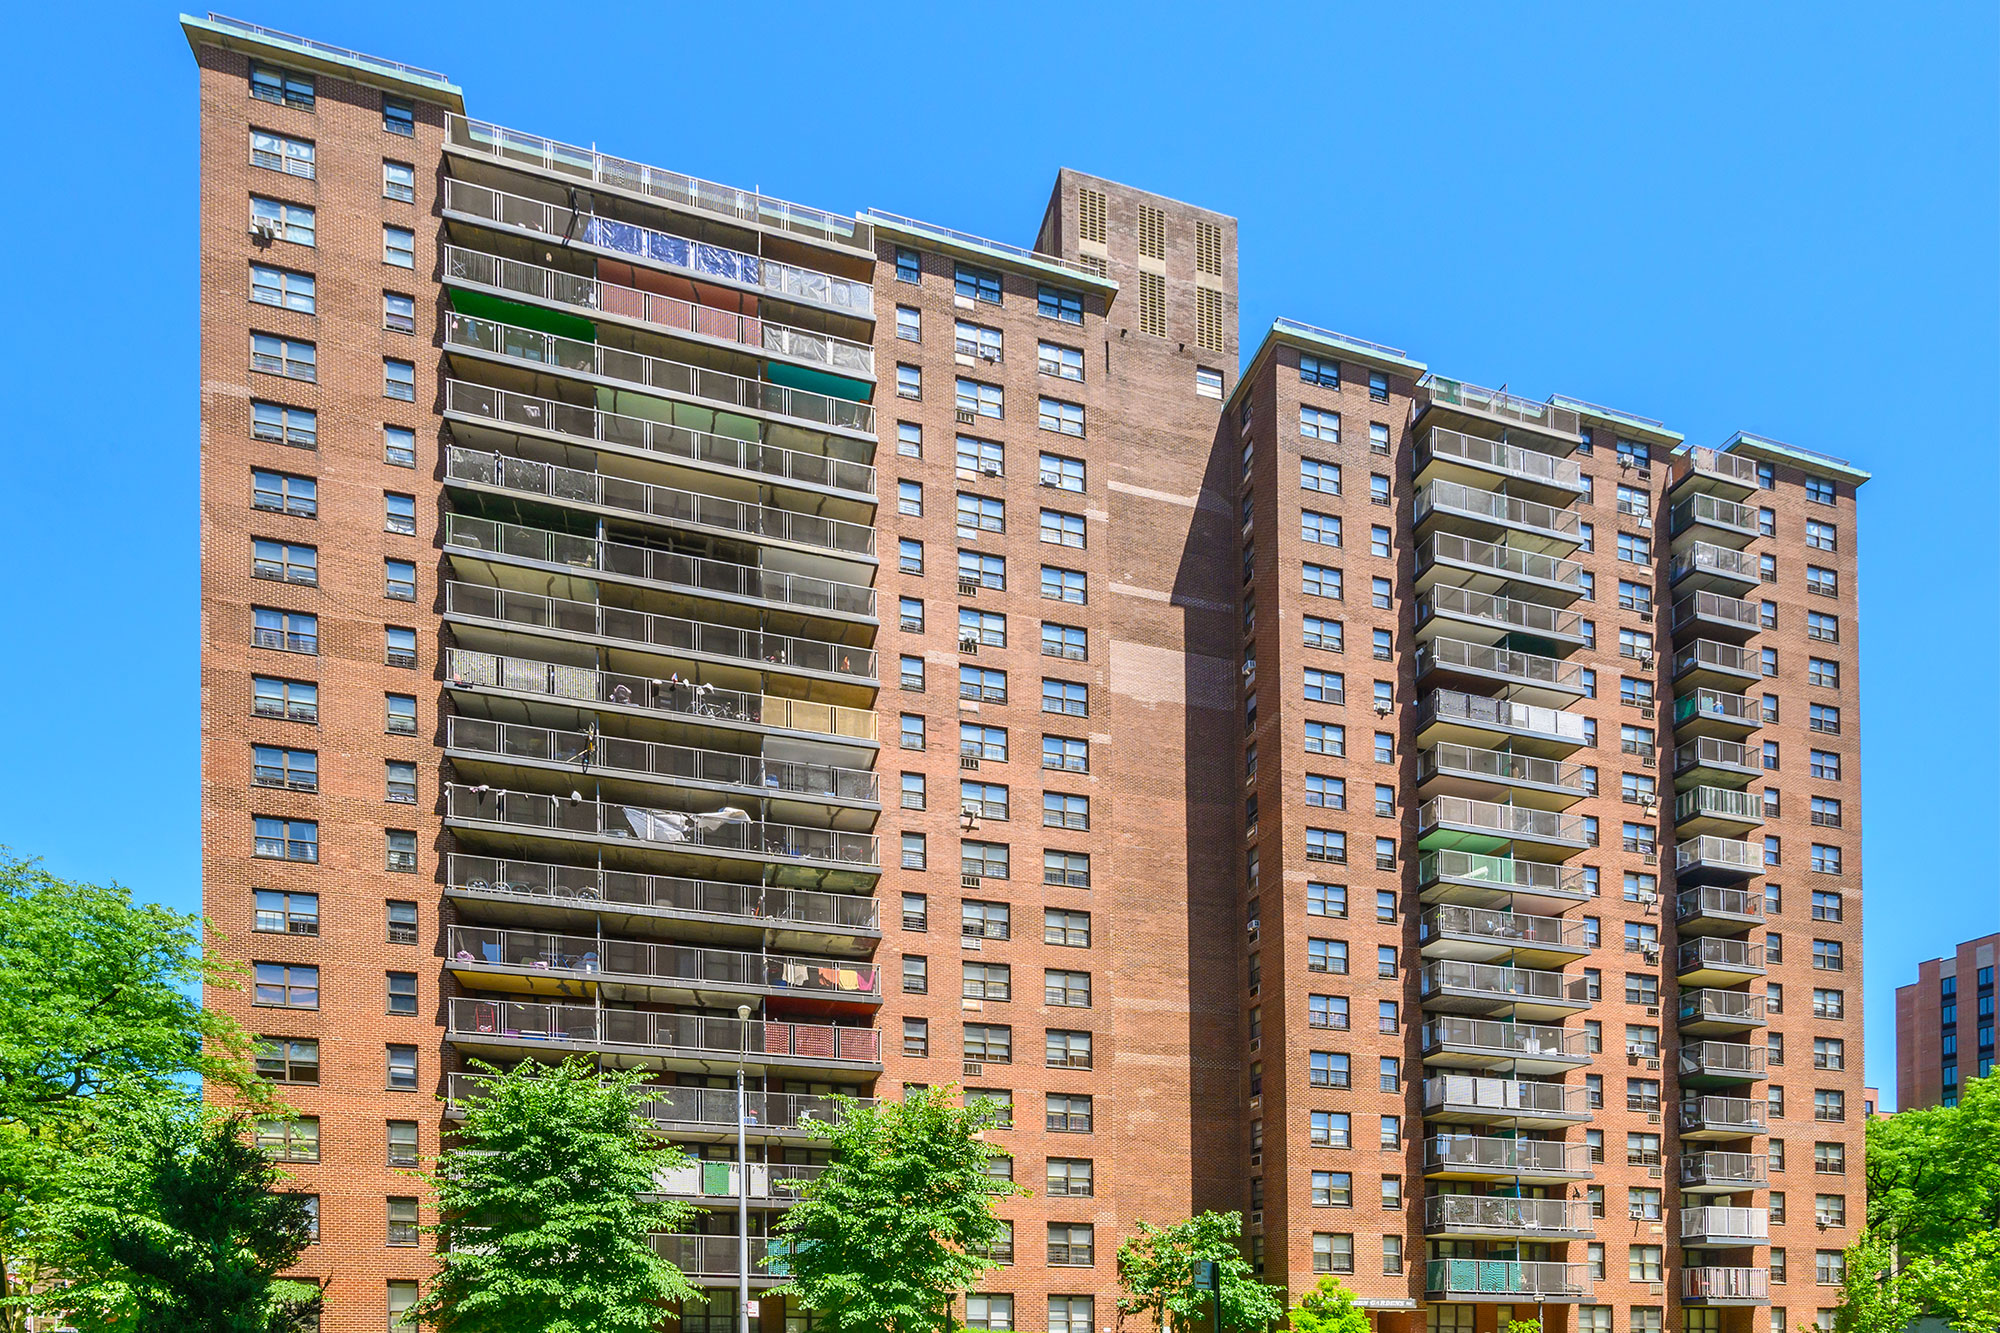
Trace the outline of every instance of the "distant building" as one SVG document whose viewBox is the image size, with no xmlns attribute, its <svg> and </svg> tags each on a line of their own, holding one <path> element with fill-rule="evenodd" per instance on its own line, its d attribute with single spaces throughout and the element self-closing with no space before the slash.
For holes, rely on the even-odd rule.
<svg viewBox="0 0 2000 1333">
<path fill-rule="evenodd" d="M 1977 1077 L 1990 1075 L 1994 1061 L 1994 979 L 1996 950 L 2000 950 L 2000 934 L 1991 934 L 1959 944 L 1953 955 L 1920 963 L 1917 983 L 1896 990 L 1897 1110 L 1957 1104 L 1961 1068 L 1976 1068 Z M 1968 1021 L 1960 1022 L 1961 1005 L 1967 1006 Z"/>
</svg>

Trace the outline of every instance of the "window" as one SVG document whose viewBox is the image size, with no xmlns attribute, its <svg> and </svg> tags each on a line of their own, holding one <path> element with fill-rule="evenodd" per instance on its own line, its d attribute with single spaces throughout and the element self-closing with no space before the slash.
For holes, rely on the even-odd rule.
<svg viewBox="0 0 2000 1333">
<path fill-rule="evenodd" d="M 413 696 L 390 694 L 385 696 L 386 730 L 389 734 L 416 735 L 418 730 L 416 700 Z"/>
<path fill-rule="evenodd" d="M 316 244 L 316 211 L 307 206 L 251 196 L 251 228 L 267 231 L 275 238 L 310 247 Z"/>
<path fill-rule="evenodd" d="M 384 397 L 401 401 L 415 402 L 415 369 L 413 363 L 389 358 L 384 358 Z"/>
<path fill-rule="evenodd" d="M 1045 792 L 1043 798 L 1043 823 L 1045 827 L 1056 827 L 1082 831 L 1089 829 L 1089 816 L 1088 797 Z"/>
<path fill-rule="evenodd" d="M 407 137 L 414 137 L 414 103 L 404 98 L 385 95 L 382 102 L 383 129 L 387 132 Z"/>
<path fill-rule="evenodd" d="M 415 195 L 415 167 L 409 164 L 384 159 L 383 166 L 383 197 L 404 202 L 413 202 Z"/>
<path fill-rule="evenodd" d="M 1334 495 L 1341 494 L 1341 472 L 1338 464 L 1307 458 L 1301 460 L 1301 485 L 1303 489 Z"/>
<path fill-rule="evenodd" d="M 1084 516 L 1042 508 L 1039 519 L 1040 538 L 1041 542 L 1082 549 L 1085 545 Z"/>
<path fill-rule="evenodd" d="M 253 968 L 253 1003 L 258 1006 L 306 1009 L 317 1009 L 319 997 L 319 968 L 311 965 L 272 963 L 254 963 Z"/>
<path fill-rule="evenodd" d="M 314 343 L 252 332 L 251 337 L 251 371 L 316 383 L 316 349 Z"/>
<path fill-rule="evenodd" d="M 900 836 L 901 849 L 900 854 L 901 869 L 920 870 L 927 868 L 927 847 L 926 834 L 919 832 L 903 831 Z"/>
<path fill-rule="evenodd" d="M 253 539 L 253 577 L 311 586 L 317 586 L 317 551 L 313 546 L 284 543 L 261 539 Z"/>
<path fill-rule="evenodd" d="M 1306 859 L 1336 864 L 1345 864 L 1347 860 L 1346 833 L 1342 831 L 1308 828 L 1306 832 Z"/>
<path fill-rule="evenodd" d="M 896 247 L 894 257 L 894 270 L 896 281 L 918 283 L 921 278 L 921 260 L 917 251 L 902 247 Z"/>
<path fill-rule="evenodd" d="M 1089 1032 L 1051 1029 L 1045 1033 L 1045 1063 L 1047 1067 L 1088 1069 L 1092 1067 L 1092 1036 Z"/>
<path fill-rule="evenodd" d="M 277 306 L 310 315 L 316 313 L 316 284 L 312 275 L 252 263 L 250 267 L 250 300 L 255 303 Z"/>
<path fill-rule="evenodd" d="M 1340 389 L 1340 367 L 1336 360 L 1309 355 L 1301 355 L 1299 365 L 1299 375 L 1302 382 L 1336 389 Z"/>
<path fill-rule="evenodd" d="M 1345 975 L 1348 971 L 1348 941 L 1317 938 L 1309 939 L 1308 971 Z M 1344 894 L 1343 890 L 1342 909 L 1339 915 L 1345 917 Z"/>
<path fill-rule="evenodd" d="M 921 312 L 915 307 L 898 305 L 895 310 L 895 334 L 898 339 L 915 342 L 921 342 Z"/>
<path fill-rule="evenodd" d="M 1304 747 L 1307 752 L 1341 756 L 1345 756 L 1345 739 L 1344 726 L 1308 721 L 1305 725 Z"/>
<path fill-rule="evenodd" d="M 1352 1207 L 1351 1172 L 1313 1171 L 1311 1175 L 1311 1204 L 1316 1207 Z"/>
<path fill-rule="evenodd" d="M 1044 852 L 1044 884 L 1080 888 L 1090 888 L 1089 855 L 1082 853 L 1068 853 L 1050 850 Z"/>
<path fill-rule="evenodd" d="M 1838 706 L 1814 703 L 1809 706 L 1809 730 L 1824 734 L 1840 734 L 1840 715 Z"/>
<path fill-rule="evenodd" d="M 1304 438 L 1323 440 L 1332 443 L 1338 443 L 1340 438 L 1340 419 L 1338 413 L 1301 405 L 1299 433 Z"/>
<path fill-rule="evenodd" d="M 1378 609 L 1389 609 L 1391 593 L 1389 579 L 1382 577 L 1373 577 L 1371 581 L 1371 605 Z"/>
<path fill-rule="evenodd" d="M 1844 1266 L 1844 1252 L 1837 1250 L 1820 1250 L 1815 1252 L 1815 1283 L 1824 1286 L 1840 1286 L 1844 1284 L 1845 1275 Z"/>
<path fill-rule="evenodd" d="M 921 576 L 924 572 L 924 548 L 922 542 L 914 539 L 904 538 L 899 539 L 898 562 L 899 573 Z"/>
<path fill-rule="evenodd" d="M 1839 941 L 1814 939 L 1812 951 L 1812 964 L 1814 970 L 1830 971 L 1844 971 L 1843 944 Z"/>
<path fill-rule="evenodd" d="M 388 265 L 405 268 L 415 268 L 414 246 L 415 242 L 414 232 L 407 228 L 385 225 L 383 229 L 383 262 Z"/>
<path fill-rule="evenodd" d="M 1333 809 L 1346 809 L 1346 803 L 1344 779 L 1319 775 L 1307 774 L 1305 799 L 1307 806 L 1317 806 Z"/>
<path fill-rule="evenodd" d="M 1806 544 L 1808 548 L 1831 552 L 1837 549 L 1836 530 L 1832 524 L 1809 519 L 1806 523 Z"/>
<path fill-rule="evenodd" d="M 415 873 L 417 869 L 417 836 L 414 831 L 387 830 L 385 834 L 386 842 L 386 869 L 392 872 Z"/>
<path fill-rule="evenodd" d="M 307 111 L 315 110 L 315 83 L 311 76 L 267 65 L 254 60 L 250 66 L 250 93 L 254 99 Z"/>
<path fill-rule="evenodd" d="M 388 559 L 385 563 L 385 596 L 393 600 L 416 601 L 416 569 L 412 562 Z"/>
<path fill-rule="evenodd" d="M 1832 614 L 1817 612 L 1807 612 L 1807 638 L 1823 642 L 1839 642 L 1839 632 L 1838 617 Z"/>
<path fill-rule="evenodd" d="M 922 399 L 922 384 L 921 369 L 917 366 L 905 363 L 899 363 L 896 368 L 896 393 L 901 398 L 917 400 Z"/>
<path fill-rule="evenodd" d="M 1045 973 L 1045 1004 L 1056 1007 L 1068 1007 L 1089 1008 L 1091 1004 L 1091 980 L 1089 972 L 1048 969 Z"/>
<path fill-rule="evenodd" d="M 254 817 L 255 833 L 253 853 L 257 857 L 316 863 L 318 856 L 317 822 L 266 817 Z"/>
<path fill-rule="evenodd" d="M 964 1059 L 968 1062 L 1011 1063 L 1011 1026 L 967 1022 L 964 1026 Z"/>
<path fill-rule="evenodd" d="M 318 1085 L 320 1068 L 319 1041 L 311 1039 L 260 1038 L 256 1049 L 255 1064 L 257 1076 L 274 1082 L 305 1085 Z"/>
<path fill-rule="evenodd" d="M 1002 285 L 1001 274 L 961 263 L 955 266 L 955 294 L 985 303 L 1000 304 L 1002 299 Z"/>
<path fill-rule="evenodd" d="M 385 443 L 385 461 L 392 465 L 407 467 L 415 467 L 415 433 L 410 429 L 385 425 L 384 431 Z"/>
<path fill-rule="evenodd" d="M 1222 371 L 1198 366 L 1195 372 L 1195 389 L 1198 396 L 1220 400 L 1224 397 L 1223 389 L 1224 385 Z"/>
<path fill-rule="evenodd" d="M 1067 323 L 1082 324 L 1082 299 L 1079 294 L 1042 285 L 1038 290 L 1037 313 L 1042 317 L 1056 319 Z"/>
<path fill-rule="evenodd" d="M 1046 599 L 1070 602 L 1081 605 L 1087 602 L 1087 580 L 1084 571 L 1070 570 L 1043 565 L 1040 571 L 1040 584 L 1041 596 Z"/>
<path fill-rule="evenodd" d="M 254 930 L 258 932 L 306 935 L 317 935 L 319 931 L 319 903 L 317 894 L 264 890 L 254 890 Z"/>
<path fill-rule="evenodd" d="M 312 142 L 252 129 L 251 134 L 251 165 L 307 179 L 315 178 L 316 147 Z"/>
<path fill-rule="evenodd" d="M 252 785 L 308 792 L 318 791 L 317 753 L 313 751 L 259 745 L 253 747 Z"/>
<path fill-rule="evenodd" d="M 1809 658 L 1808 683 L 1817 686 L 1832 688 L 1839 688 L 1839 665 L 1835 662 L 1825 659 Z"/>
<path fill-rule="evenodd" d="M 903 1021 L 903 1050 L 905 1055 L 914 1058 L 926 1058 L 929 1053 L 928 1020 L 921 1018 L 913 1018 L 905 1017 Z"/>
<path fill-rule="evenodd" d="M 391 1015 L 415 1015 L 418 1011 L 418 979 L 415 973 L 391 971 L 386 974 L 387 994 L 387 1013 Z"/>
<path fill-rule="evenodd" d="M 288 1119 L 258 1120 L 255 1131 L 255 1143 L 258 1148 L 276 1160 L 296 1162 L 318 1162 L 320 1158 L 319 1121 L 317 1117 L 299 1117 Z"/>
<path fill-rule="evenodd" d="M 1094 1318 L 1094 1299 L 1089 1296 L 1050 1296 L 1048 1300 L 1049 1310 L 1048 1325 L 1049 1333 L 1092 1333 Z"/>
<path fill-rule="evenodd" d="M 1762 537 L 1776 536 L 1776 518 L 1775 511 L 1768 507 L 1760 507 L 1757 511 L 1757 525 L 1758 535 Z"/>
<path fill-rule="evenodd" d="M 1341 1233 L 1313 1233 L 1312 1271 L 1318 1273 L 1351 1274 L 1353 1270 L 1353 1240 L 1351 1234 Z"/>
<path fill-rule="evenodd" d="M 961 875 L 1005 879 L 1009 877 L 1010 865 L 1010 850 L 1009 845 L 976 841 L 966 841 L 961 844 Z"/>
<path fill-rule="evenodd" d="M 1341 520 L 1336 516 L 1307 510 L 1302 512 L 1302 540 L 1306 543 L 1337 547 L 1342 545 Z"/>
<path fill-rule="evenodd" d="M 1386 375 L 1380 372 L 1370 371 L 1368 377 L 1368 390 L 1371 401 L 1380 402 L 1387 402 L 1389 398 L 1388 384 Z"/>
<path fill-rule="evenodd" d="M 1309 615 L 1303 618 L 1304 646 L 1311 648 L 1316 648 L 1337 652 L 1344 651 L 1342 622 Z"/>
<path fill-rule="evenodd" d="M 1346 1053 L 1314 1051 L 1309 1054 L 1309 1079 L 1311 1086 L 1323 1088 L 1347 1088 L 1351 1086 L 1351 1059 Z"/>
<path fill-rule="evenodd" d="M 1039 373 L 1067 380 L 1082 381 L 1084 377 L 1082 351 L 1043 341 L 1038 343 L 1037 366 Z"/>
<path fill-rule="evenodd" d="M 1088 773 L 1087 741 L 1079 739 L 1043 736 L 1043 768 L 1080 773 Z"/>
<path fill-rule="evenodd" d="M 416 503 L 415 496 L 385 491 L 385 531 L 401 535 L 414 535 L 416 531 Z"/>
<path fill-rule="evenodd" d="M 1340 569 L 1310 563 L 1303 565 L 1303 590 L 1306 594 L 1326 597 L 1338 600 L 1343 597 L 1343 575 Z"/>
<path fill-rule="evenodd" d="M 1348 915 L 1348 892 L 1346 886 L 1314 882 L 1308 882 L 1307 912 L 1311 915 L 1343 919 Z"/>
</svg>

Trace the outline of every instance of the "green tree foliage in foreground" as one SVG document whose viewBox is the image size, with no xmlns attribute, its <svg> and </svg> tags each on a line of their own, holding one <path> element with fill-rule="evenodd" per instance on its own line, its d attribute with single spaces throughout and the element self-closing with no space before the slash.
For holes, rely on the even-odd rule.
<svg viewBox="0 0 2000 1333">
<path fill-rule="evenodd" d="M 1294 1333 L 1369 1333 L 1368 1314 L 1355 1304 L 1353 1294 L 1336 1277 L 1329 1275 L 1321 1278 L 1313 1290 L 1305 1295 L 1289 1313 L 1290 1326 Z"/>
<path fill-rule="evenodd" d="M 1209 1325 L 1212 1294 L 1193 1285 L 1196 1261 L 1216 1262 L 1221 1272 L 1220 1312 L 1222 1328 L 1263 1329 L 1286 1314 L 1279 1289 L 1255 1281 L 1241 1249 L 1241 1214 L 1206 1212 L 1164 1228 L 1140 1221 L 1137 1232 L 1117 1252 L 1118 1277 L 1124 1292 L 1116 1303 L 1120 1314 L 1149 1314 L 1157 1327 L 1179 1332 Z"/>
<path fill-rule="evenodd" d="M 833 1151 L 833 1163 L 805 1189 L 778 1229 L 771 1251 L 785 1253 L 791 1280 L 772 1295 L 793 1295 L 815 1314 L 815 1333 L 940 1333 L 962 1327 L 953 1312 L 953 1301 L 996 1265 L 984 1253 L 1008 1234 L 992 1210 L 995 1198 L 1028 1192 L 988 1173 L 987 1163 L 1002 1154 L 982 1137 L 999 1113 L 993 1102 L 977 1097 L 966 1107 L 955 1106 L 956 1088 L 912 1090 L 904 1100 L 863 1107 L 844 1099 L 838 1122 L 811 1126 Z"/>
<path fill-rule="evenodd" d="M 1915 1318 L 1934 1315 L 1963 1333 L 2000 1333 L 2000 1080 L 1989 1078 L 1967 1082 L 1959 1105 L 1906 1111 L 1867 1123 L 1868 1218 L 1864 1233 L 1845 1254 L 1844 1301 L 1835 1319 L 1838 1333 L 1900 1333 Z"/>
<path fill-rule="evenodd" d="M 413 1316 L 445 1333 L 651 1333 L 661 1319 L 660 1303 L 697 1295 L 682 1273 L 653 1250 L 648 1234 L 677 1231 L 689 1209 L 683 1204 L 641 1200 L 656 1189 L 656 1173 L 681 1166 L 687 1160 L 678 1149 L 656 1138 L 640 1113 L 642 1071 L 605 1074 L 581 1058 L 554 1067 L 527 1062 L 505 1072 L 474 1062 L 484 1077 L 482 1094 L 468 1104 L 466 1120 L 429 1179 L 438 1210 L 439 1269 Z"/>
<path fill-rule="evenodd" d="M 35 1295 L 32 1307 L 59 1315 L 83 1333 L 300 1333 L 313 1327 L 319 1289 L 276 1277 L 294 1264 L 311 1239 L 311 1218 L 302 1196 L 280 1191 L 280 1173 L 250 1138 L 244 1117 L 204 1110 L 188 1098 L 178 1106 L 137 1114 L 101 1132 L 92 1151 L 65 1164 L 49 1201 L 37 1207 L 38 1258 L 64 1278 L 64 1285 Z"/>
</svg>

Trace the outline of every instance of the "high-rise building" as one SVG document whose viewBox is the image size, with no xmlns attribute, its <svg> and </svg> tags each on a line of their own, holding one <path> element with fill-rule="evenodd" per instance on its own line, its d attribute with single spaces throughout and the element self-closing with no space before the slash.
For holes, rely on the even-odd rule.
<svg viewBox="0 0 2000 1333">
<path fill-rule="evenodd" d="M 750 1192 L 753 1286 L 779 1281 L 769 1228 L 826 1159 L 805 1128 L 837 1103 L 948 1083 L 1005 1105 L 1012 1239 L 962 1312 L 972 1326 L 1086 1333 L 1115 1320 L 1115 1249 L 1142 1222 L 1239 1209 L 1258 1271 L 1297 1292 L 1339 1273 L 1391 1333 L 1484 1333 L 1538 1312 L 1553 1329 L 1761 1333 L 1824 1307 L 1861 1130 L 1854 467 L 1754 435 L 1696 449 L 1661 423 L 1564 398 L 1535 403 L 1443 378 L 1402 352 L 1280 319 L 1240 374 L 1234 219 L 1065 169 L 1030 249 L 875 210 L 845 217 L 471 119 L 444 75 L 213 17 L 182 19 L 201 74 L 204 903 L 250 987 L 210 998 L 247 1024 L 298 1116 L 265 1134 L 319 1208 L 329 1330 L 380 1329 L 430 1269 L 412 1177 L 480 1087 L 470 1065 L 578 1054 L 650 1074 L 649 1116 L 696 1160 L 660 1188 L 697 1206 L 687 1232 L 655 1241 L 710 1297 L 672 1312 L 688 1333 L 736 1327 L 736 1194 Z M 749 1081 L 749 1162 L 735 1163 L 737 1067 Z M 810 1329 L 810 1312 L 763 1300 L 765 1333 Z"/>
<path fill-rule="evenodd" d="M 1965 1079 L 1990 1076 L 1995 1061 L 1995 970 L 2000 934 L 1991 934 L 1960 943 L 1951 955 L 1919 963 L 1917 982 L 1899 987 L 1895 991 L 1897 1111 L 1956 1105 Z"/>
</svg>

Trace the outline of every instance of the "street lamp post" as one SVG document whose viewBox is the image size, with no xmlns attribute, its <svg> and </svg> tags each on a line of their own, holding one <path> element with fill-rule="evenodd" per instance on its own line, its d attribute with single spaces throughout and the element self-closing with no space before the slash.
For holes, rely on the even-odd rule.
<svg viewBox="0 0 2000 1333">
<path fill-rule="evenodd" d="M 743 1332 L 749 1333 L 750 1319 L 748 1235 L 748 1175 L 745 1076 L 745 1066 L 747 1062 L 748 1020 L 752 1008 L 747 1004 L 737 1006 L 740 1033 L 739 1060 L 736 1071 L 738 1173 L 739 1311 Z"/>
</svg>

